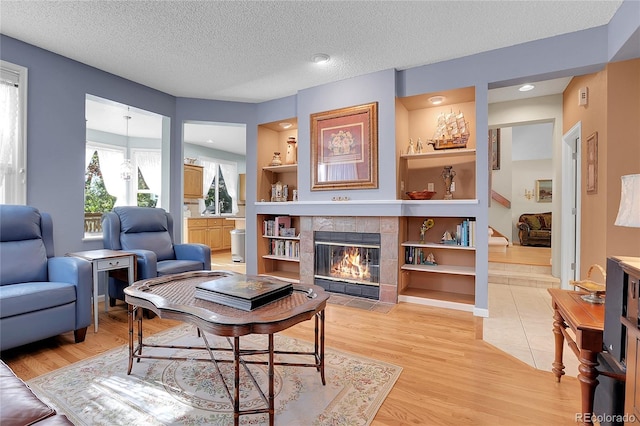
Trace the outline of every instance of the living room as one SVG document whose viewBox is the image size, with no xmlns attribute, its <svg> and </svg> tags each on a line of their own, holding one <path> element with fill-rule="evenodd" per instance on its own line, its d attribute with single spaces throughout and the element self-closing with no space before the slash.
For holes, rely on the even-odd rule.
<svg viewBox="0 0 640 426">
<path fill-rule="evenodd" d="M 259 215 L 290 209 L 290 214 L 311 217 L 383 217 L 475 217 L 479 228 L 488 228 L 489 148 L 484 141 L 489 128 L 517 121 L 509 118 L 492 121 L 487 100 L 488 89 L 527 80 L 541 81 L 557 76 L 576 76 L 563 95 L 567 105 L 555 130 L 554 149 L 561 152 L 559 140 L 578 120 L 583 122 L 583 138 L 597 130 L 599 137 L 600 161 L 598 194 L 583 196 L 581 205 L 580 276 L 584 276 L 590 264 L 604 263 L 609 255 L 639 256 L 637 244 L 638 230 L 613 227 L 619 199 L 620 176 L 638 172 L 637 120 L 630 118 L 638 112 L 624 100 L 639 90 L 629 75 L 638 70 L 637 22 L 627 17 L 637 15 L 637 2 L 625 1 L 608 26 L 399 71 L 390 69 L 299 90 L 293 95 L 257 103 L 234 102 L 172 95 L 70 59 L 3 33 L 1 59 L 29 69 L 27 203 L 53 215 L 57 254 L 102 248 L 102 241 L 84 239 L 82 202 L 84 157 L 86 134 L 84 107 L 87 93 L 169 117 L 169 176 L 167 204 L 162 207 L 178 216 L 182 213 L 183 123 L 188 121 L 242 123 L 247 125 L 247 273 L 258 273 Z M 476 252 L 473 314 L 399 303 L 386 324 L 373 331 L 367 324 L 384 322 L 385 317 L 369 313 L 355 314 L 345 308 L 330 311 L 332 333 L 326 338 L 331 346 L 357 352 L 373 352 L 385 343 L 411 349 L 399 349 L 382 355 L 386 360 L 407 358 L 408 363 L 415 362 L 413 378 L 405 378 L 404 386 L 383 405 L 380 421 L 404 419 L 426 423 L 435 418 L 449 424 L 464 418 L 435 413 L 436 407 L 421 414 L 435 392 L 423 371 L 444 368 L 445 361 L 430 366 L 423 361 L 429 355 L 443 360 L 454 356 L 429 339 L 442 339 L 449 333 L 443 328 L 421 324 L 407 326 L 418 318 L 437 319 L 463 335 L 462 342 L 448 347 L 453 352 L 478 354 L 460 357 L 459 361 L 470 369 L 487 369 L 487 364 L 503 365 L 523 383 L 532 382 L 548 397 L 535 400 L 539 407 L 556 404 L 557 411 L 544 419 L 557 424 L 573 422 L 566 413 L 578 405 L 578 381 L 569 379 L 557 388 L 550 374 L 540 376 L 474 340 L 477 326 L 483 316 L 490 316 L 488 301 L 488 254 L 483 249 Z M 450 205 L 431 205 L 423 209 L 398 198 L 398 148 L 406 148 L 409 138 L 397 140 L 396 99 L 456 90 L 473 86 L 475 108 L 474 141 L 477 150 L 473 194 L 477 201 Z M 315 113 L 369 103 L 378 102 L 378 189 L 313 191 L 309 160 L 311 156 L 309 117 Z M 258 187 L 260 168 L 270 160 L 258 156 L 259 125 L 297 118 L 299 172 L 297 186 L 300 203 L 281 207 L 261 204 Z M 101 317 L 106 327 L 86 342 L 104 346 L 109 339 L 123 344 L 122 328 L 109 332 L 106 324 L 125 321 L 124 311 Z M 472 407 L 484 400 L 478 387 L 460 406 L 481 411 L 469 416 L 478 423 L 501 418 L 495 396 L 495 413 Z M 439 400 L 440 410 L 455 411 L 456 392 L 464 390 L 471 378 L 460 373 L 458 390 L 441 378 L 436 383 L 439 390 L 448 390 L 451 401 Z M 483 372 L 482 381 L 511 385 L 499 368 Z M 579 88 L 590 87 L 590 108 L 579 107 L 575 101 Z M 402 329 L 424 341 L 415 346 L 411 338 L 388 339 Z M 37 347 L 16 365 L 25 364 L 47 348 Z M 53 344 L 63 351 L 79 351 L 62 340 Z M 365 340 L 355 331 L 349 331 L 348 323 L 367 331 Z M 562 167 L 554 166 L 554 182 L 562 182 Z M 504 414 L 510 421 L 527 424 L 523 416 Z M 478 235 L 477 247 L 487 247 L 487 235 Z M 513 404 L 532 407 L 526 396 Z M 561 224 L 561 210 L 554 211 L 554 224 Z M 554 197 L 561 197 L 562 186 L 554 186 Z M 556 233 L 553 246 L 560 247 L 560 232 Z M 522 395 L 527 395 L 528 386 L 520 385 Z M 559 254 L 552 267 L 561 267 Z M 49 364 L 64 365 L 59 359 Z M 569 56 L 567 52 L 585 52 Z"/>
</svg>

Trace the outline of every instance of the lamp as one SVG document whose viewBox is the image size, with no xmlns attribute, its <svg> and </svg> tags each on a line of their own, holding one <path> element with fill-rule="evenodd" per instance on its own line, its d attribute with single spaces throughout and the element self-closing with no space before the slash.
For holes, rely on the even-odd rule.
<svg viewBox="0 0 640 426">
<path fill-rule="evenodd" d="M 534 197 L 534 193 L 533 190 L 529 190 L 525 188 L 524 193 L 524 198 L 528 199 L 526 200 L 530 200 Z"/>
<path fill-rule="evenodd" d="M 625 175 L 621 177 L 621 196 L 618 214 L 614 224 L 617 226 L 631 227 L 640 228 L 640 174 L 635 174 L 631 175 Z"/>
<path fill-rule="evenodd" d="M 132 174 L 133 170 L 130 159 L 125 159 L 120 166 L 120 175 L 123 180 L 128 181 L 131 179 Z M 126 129 L 127 147 L 129 144 L 129 120 L 132 118 L 128 114 L 122 117 L 126 120 Z M 128 110 L 129 112 L 129 107 Z"/>
</svg>

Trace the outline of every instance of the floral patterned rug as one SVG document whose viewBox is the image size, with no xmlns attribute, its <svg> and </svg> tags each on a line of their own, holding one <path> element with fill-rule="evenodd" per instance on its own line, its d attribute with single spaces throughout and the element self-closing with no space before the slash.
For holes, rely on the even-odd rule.
<svg viewBox="0 0 640 426">
<path fill-rule="evenodd" d="M 212 363 L 191 360 L 181 361 L 144 359 L 134 363 L 131 375 L 126 374 L 128 363 L 128 346 L 123 346 L 96 357 L 88 359 L 30 380 L 28 384 L 36 394 L 59 411 L 67 415 L 75 425 L 228 425 L 233 423 L 233 408 Z M 326 348 L 325 353 L 326 386 L 322 385 L 319 372 L 315 368 L 280 366 L 275 367 L 275 425 L 368 425 L 400 375 L 401 367 L 375 360 Z M 202 346 L 202 339 L 197 337 L 195 327 L 186 324 L 146 338 L 147 343 Z M 241 368 L 241 409 L 264 408 L 263 402 L 249 377 Z M 312 344 L 275 334 L 275 348 L 282 351 L 313 351 Z M 208 358 L 208 352 L 197 350 L 145 348 L 145 355 L 154 354 L 181 356 L 188 358 Z M 267 338 L 261 334 L 241 337 L 242 348 L 266 348 Z M 266 365 L 248 365 L 259 386 L 266 391 L 267 379 Z M 240 425 L 257 425 L 268 424 L 268 417 L 265 413 L 240 416 Z M 233 383 L 233 368 L 231 363 L 219 363 L 226 382 L 232 389 Z M 293 358 L 289 355 L 276 355 L 276 361 L 310 362 L 309 358 Z M 225 346 L 227 340 L 216 336 L 206 335 L 212 346 Z M 216 359 L 229 358 L 230 352 L 215 352 Z"/>
</svg>

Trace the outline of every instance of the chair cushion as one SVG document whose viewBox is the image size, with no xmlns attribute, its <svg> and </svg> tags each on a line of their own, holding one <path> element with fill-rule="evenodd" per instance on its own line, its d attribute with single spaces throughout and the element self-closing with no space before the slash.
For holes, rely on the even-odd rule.
<svg viewBox="0 0 640 426">
<path fill-rule="evenodd" d="M 198 261 L 188 260 L 172 260 L 170 261 L 162 261 L 157 263 L 157 270 L 158 276 L 168 275 L 173 274 L 194 271 L 198 271 L 203 269 L 203 263 Z"/>
<path fill-rule="evenodd" d="M 15 241 L 3 241 L 0 245 L 0 257 L 1 261 L 0 276 L 0 286 L 4 286 L 8 284 L 20 283 L 32 281 L 45 281 L 48 279 L 47 270 L 47 255 L 45 246 L 43 240 L 38 238 Z"/>
<path fill-rule="evenodd" d="M 57 282 L 29 282 L 24 283 L 0 286 L 0 318 L 5 318 L 13 316 L 46 309 L 71 303 L 76 300 L 76 290 L 73 284 Z"/>
<path fill-rule="evenodd" d="M 165 210 L 158 208 L 126 207 L 117 207 L 112 210 L 119 216 L 121 224 L 120 232 L 127 233 L 154 232 L 168 232 L 168 223 Z"/>
<path fill-rule="evenodd" d="M 15 205 L 3 205 L 1 210 L 0 231 L 0 241 L 4 242 L 25 240 L 38 239 L 42 238 L 41 228 L 40 226 L 41 216 L 37 209 L 29 206 Z"/>
<path fill-rule="evenodd" d="M 537 230 L 541 229 L 541 224 L 539 219 L 537 215 L 528 215 L 524 217 L 524 222 L 528 224 L 531 230 Z"/>
<path fill-rule="evenodd" d="M 55 414 L 55 411 L 38 398 L 24 382 L 16 376 L 10 368 L 0 361 L 0 393 L 2 402 L 0 408 L 0 424 L 7 425 L 29 425 L 37 422 Z"/>
</svg>

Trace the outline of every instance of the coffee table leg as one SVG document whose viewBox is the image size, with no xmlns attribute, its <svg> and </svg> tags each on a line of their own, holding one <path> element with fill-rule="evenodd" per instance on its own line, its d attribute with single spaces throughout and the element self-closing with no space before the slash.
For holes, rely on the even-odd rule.
<svg viewBox="0 0 640 426">
<path fill-rule="evenodd" d="M 323 386 L 326 385 L 325 375 L 324 356 L 325 323 L 325 316 L 324 309 L 316 314 L 316 354 L 318 354 L 318 319 L 320 324 L 319 349 L 319 370 L 321 375 L 321 379 Z"/>
<path fill-rule="evenodd" d="M 240 337 L 234 337 L 234 349 L 233 347 L 234 355 L 234 399 L 233 403 L 234 407 L 234 426 L 239 426 L 240 396 L 239 390 L 240 382 Z"/>
<path fill-rule="evenodd" d="M 128 304 L 128 315 L 129 337 L 129 358 L 127 374 L 128 375 L 132 372 L 133 357 L 134 350 L 133 341 L 133 332 L 134 312 L 133 305 Z"/>
<path fill-rule="evenodd" d="M 275 392 L 274 385 L 274 338 L 273 334 L 268 334 L 268 381 L 269 391 L 268 398 L 269 420 L 269 425 L 272 426 L 274 425 L 275 410 L 274 397 Z"/>
</svg>

